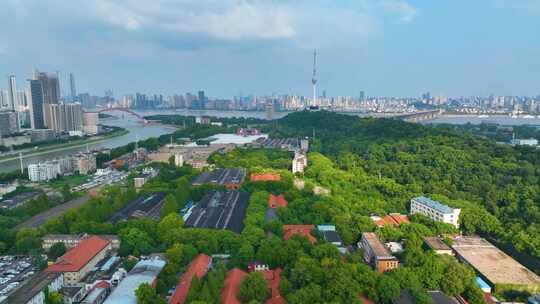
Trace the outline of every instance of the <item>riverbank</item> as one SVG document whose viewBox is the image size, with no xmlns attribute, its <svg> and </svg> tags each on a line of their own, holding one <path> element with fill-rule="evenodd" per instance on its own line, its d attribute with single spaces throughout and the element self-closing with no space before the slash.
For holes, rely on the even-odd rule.
<svg viewBox="0 0 540 304">
<path fill-rule="evenodd" d="M 107 135 L 96 138 L 77 140 L 73 142 L 64 143 L 56 145 L 48 146 L 40 148 L 33 150 L 20 151 L 24 157 L 28 157 L 37 156 L 53 152 L 58 152 L 69 149 L 73 148 L 82 147 L 89 144 L 94 144 L 98 143 L 103 142 L 110 139 L 128 134 L 130 132 L 125 129 L 123 130 L 119 130 Z M 18 159 L 19 158 L 18 153 L 14 155 L 13 154 L 9 155 L 0 156 L 0 163 L 6 162 Z"/>
</svg>

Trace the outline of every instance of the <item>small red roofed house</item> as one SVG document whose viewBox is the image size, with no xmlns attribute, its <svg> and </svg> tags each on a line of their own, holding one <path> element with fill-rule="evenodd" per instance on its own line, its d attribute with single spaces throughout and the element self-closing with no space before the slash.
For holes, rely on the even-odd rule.
<svg viewBox="0 0 540 304">
<path fill-rule="evenodd" d="M 101 238 L 97 236 L 92 236 L 81 241 L 79 245 L 73 248 L 57 259 L 55 263 L 49 266 L 45 271 L 50 272 L 60 272 L 64 274 L 64 282 L 67 284 L 73 284 L 77 283 L 94 268 L 97 263 L 106 257 L 107 253 L 112 247 L 110 241 Z"/>
<path fill-rule="evenodd" d="M 179 281 L 174 293 L 170 299 L 168 303 L 171 304 L 182 304 L 186 303 L 187 298 L 191 285 L 194 275 L 199 279 L 205 276 L 211 266 L 212 260 L 210 256 L 203 254 L 199 254 L 190 264 L 187 271 L 182 275 Z"/>
<path fill-rule="evenodd" d="M 268 207 L 273 209 L 278 208 L 285 208 L 288 206 L 288 202 L 287 201 L 282 194 L 277 196 L 272 194 L 270 194 L 268 202 Z"/>
<path fill-rule="evenodd" d="M 283 225 L 283 230 L 284 236 L 283 236 L 285 240 L 289 240 L 291 238 L 295 235 L 298 235 L 306 237 L 312 244 L 317 242 L 316 238 L 311 234 L 311 231 L 316 227 L 313 225 Z"/>
<path fill-rule="evenodd" d="M 263 173 L 257 174 L 253 173 L 255 174 L 251 174 L 250 180 L 253 182 L 268 181 L 279 181 L 282 179 L 281 178 L 280 174 L 274 173 Z"/>
<path fill-rule="evenodd" d="M 396 227 L 400 226 L 402 224 L 406 224 L 410 223 L 408 216 L 399 214 L 400 213 L 392 213 L 390 214 L 385 216 L 381 218 L 377 217 L 376 216 L 374 220 L 375 224 L 379 227 L 382 227 L 386 225 L 390 225 Z"/>
<path fill-rule="evenodd" d="M 247 273 L 237 268 L 232 268 L 227 274 L 227 276 L 224 282 L 224 286 L 221 293 L 221 304 L 242 304 L 236 297 L 240 289 L 241 284 L 245 276 L 247 276 Z"/>
</svg>

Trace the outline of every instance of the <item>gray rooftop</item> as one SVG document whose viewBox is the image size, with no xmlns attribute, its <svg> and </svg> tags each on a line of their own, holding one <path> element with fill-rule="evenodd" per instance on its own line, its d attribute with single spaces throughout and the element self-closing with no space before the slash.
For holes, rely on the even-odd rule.
<svg viewBox="0 0 540 304">
<path fill-rule="evenodd" d="M 166 262 L 164 260 L 156 259 L 144 260 L 137 263 L 135 267 L 131 270 L 127 276 L 110 295 L 104 303 L 107 304 L 137 304 L 137 301 L 135 291 L 141 284 L 146 283 L 151 284 L 165 266 Z"/>
<path fill-rule="evenodd" d="M 420 196 L 420 197 L 413 198 L 413 200 L 419 203 L 429 207 L 445 214 L 449 214 L 453 213 L 453 209 L 448 206 L 424 196 Z"/>
<path fill-rule="evenodd" d="M 26 303 L 43 290 L 51 283 L 58 278 L 62 274 L 58 273 L 54 273 L 42 271 L 36 275 L 19 288 L 7 298 L 7 303 Z"/>
<path fill-rule="evenodd" d="M 213 190 L 208 192 L 198 204 L 193 208 L 192 212 L 185 222 L 186 227 L 206 228 L 217 229 L 226 229 L 240 234 L 244 227 L 243 222 L 245 216 L 249 198 L 249 193 L 236 191 L 217 191 Z"/>
<path fill-rule="evenodd" d="M 201 173 L 195 180 L 192 185 L 201 185 L 209 183 L 222 185 L 233 184 L 240 184 L 244 181 L 246 174 L 246 168 L 228 168 L 224 169 L 218 169 L 211 171 Z"/>
</svg>

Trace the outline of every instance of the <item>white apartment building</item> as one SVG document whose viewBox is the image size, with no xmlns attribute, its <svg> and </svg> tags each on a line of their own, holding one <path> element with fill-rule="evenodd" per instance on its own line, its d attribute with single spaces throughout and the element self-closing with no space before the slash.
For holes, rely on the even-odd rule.
<svg viewBox="0 0 540 304">
<path fill-rule="evenodd" d="M 523 146 L 530 146 L 534 147 L 538 146 L 538 140 L 533 138 L 529 139 L 512 139 L 511 142 L 512 145 Z"/>
<path fill-rule="evenodd" d="M 293 174 L 298 173 L 303 173 L 308 164 L 307 156 L 306 155 L 301 153 L 295 152 L 295 155 L 292 164 L 292 172 Z"/>
<path fill-rule="evenodd" d="M 36 164 L 32 164 L 28 165 L 28 172 L 29 180 L 33 182 L 48 181 L 57 178 L 61 173 L 61 168 L 59 162 L 55 161 L 48 161 L 48 162 Z"/>
<path fill-rule="evenodd" d="M 410 209 L 411 214 L 421 214 L 433 220 L 446 223 L 451 224 L 457 228 L 459 228 L 459 224 L 458 222 L 461 209 L 456 208 L 452 208 L 439 202 L 426 197 L 421 196 L 411 199 L 411 204 Z"/>
</svg>

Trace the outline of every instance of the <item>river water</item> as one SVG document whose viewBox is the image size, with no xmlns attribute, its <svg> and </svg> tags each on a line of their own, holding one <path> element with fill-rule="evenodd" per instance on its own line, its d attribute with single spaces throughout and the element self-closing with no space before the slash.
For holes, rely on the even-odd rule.
<svg viewBox="0 0 540 304">
<path fill-rule="evenodd" d="M 157 124 L 143 124 L 135 117 L 123 112 L 114 112 L 110 113 L 120 118 L 116 119 L 105 119 L 99 120 L 102 124 L 121 127 L 127 129 L 129 133 L 121 136 L 109 139 L 99 143 L 89 144 L 88 147 L 90 150 L 102 148 L 113 148 L 124 145 L 137 140 L 143 140 L 152 137 L 157 137 L 164 134 L 172 133 L 175 129 L 174 127 Z M 504 125 L 520 125 L 524 124 L 540 126 L 540 118 L 513 118 L 506 116 L 494 116 L 486 118 L 480 118 L 476 116 L 455 116 L 443 116 L 436 119 L 424 122 L 427 124 L 438 124 L 442 123 L 457 124 L 467 124 L 465 123 L 479 124 L 485 122 L 496 123 Z M 135 112 L 143 116 L 161 114 L 172 114 L 196 116 L 235 117 L 248 117 L 266 119 L 266 112 L 236 111 L 198 110 L 177 109 L 179 110 L 136 110 Z M 29 164 L 35 163 L 49 159 L 65 156 L 82 151 L 86 151 L 87 146 L 70 148 L 65 150 L 47 153 L 41 155 L 28 157 L 23 159 L 23 164 L 25 167 Z M 19 160 L 13 160 L 0 163 L 0 172 L 10 172 L 19 169 Z M 272 115 L 274 119 L 281 118 L 289 113 L 284 112 L 277 112 Z M 370 116 L 363 114 L 349 114 L 361 116 Z"/>
</svg>

